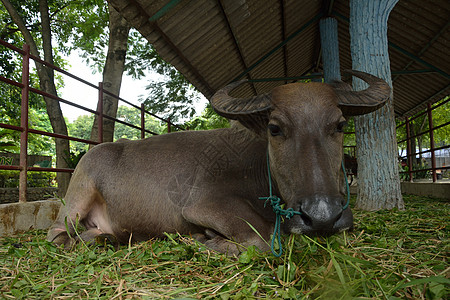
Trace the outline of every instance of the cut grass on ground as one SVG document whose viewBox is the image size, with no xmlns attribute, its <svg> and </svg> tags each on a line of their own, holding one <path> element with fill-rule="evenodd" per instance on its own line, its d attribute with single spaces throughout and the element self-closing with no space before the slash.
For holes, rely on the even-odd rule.
<svg viewBox="0 0 450 300">
<path fill-rule="evenodd" d="M 65 299 L 69 298 L 96 299 L 156 299 L 193 298 L 242 299 L 439 299 L 448 299 L 450 280 L 448 230 L 450 203 L 437 199 L 405 195 L 406 211 L 355 212 L 355 231 L 326 238 L 312 238 L 292 235 L 283 237 L 284 255 L 278 259 L 269 253 L 260 253 L 251 247 L 237 258 L 230 258 L 210 251 L 190 238 L 172 234 L 165 240 L 154 240 L 133 245 L 124 245 L 117 251 L 111 246 L 87 247 L 79 243 L 73 251 L 65 251 L 45 241 L 45 231 L 32 231 L 16 237 L 0 238 L 0 299 Z"/>
</svg>

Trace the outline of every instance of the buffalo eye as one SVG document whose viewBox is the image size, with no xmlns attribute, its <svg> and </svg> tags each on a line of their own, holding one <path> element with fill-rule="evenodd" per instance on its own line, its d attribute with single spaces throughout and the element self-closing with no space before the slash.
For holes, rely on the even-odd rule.
<svg viewBox="0 0 450 300">
<path fill-rule="evenodd" d="M 271 135 L 274 136 L 279 136 L 283 135 L 283 133 L 280 128 L 279 126 L 273 124 L 269 124 L 268 127 L 269 130 Z"/>
<path fill-rule="evenodd" d="M 347 124 L 347 122 L 345 121 L 341 121 L 343 122 L 339 122 L 337 126 L 336 131 L 341 133 L 344 132 L 344 129 Z"/>
</svg>

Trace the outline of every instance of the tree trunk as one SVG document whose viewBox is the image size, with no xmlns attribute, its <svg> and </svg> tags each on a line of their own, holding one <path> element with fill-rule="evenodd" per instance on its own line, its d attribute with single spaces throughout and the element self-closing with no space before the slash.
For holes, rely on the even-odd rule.
<svg viewBox="0 0 450 300">
<path fill-rule="evenodd" d="M 108 3 L 109 13 L 109 40 L 108 51 L 103 73 L 103 85 L 104 89 L 116 95 L 119 95 L 124 68 L 127 49 L 127 44 L 130 27 L 126 20 Z M 116 117 L 118 106 L 118 99 L 105 93 L 103 94 L 103 114 L 113 117 Z M 111 120 L 104 118 L 103 131 L 103 141 L 98 142 L 113 142 L 114 130 L 115 122 Z M 98 117 L 96 116 L 91 133 L 91 140 L 98 140 Z"/>
<path fill-rule="evenodd" d="M 358 165 L 358 197 L 356 203 L 356 208 L 370 211 L 395 208 L 404 209 L 404 204 L 401 192 L 398 168 L 398 154 L 395 130 L 395 123 L 392 94 L 386 105 L 371 114 L 355 117 Z M 350 0 L 350 28 L 352 65 L 353 69 L 367 72 L 384 79 L 392 86 L 387 36 L 387 24 L 388 16 L 398 0 Z M 353 85 L 354 90 L 363 90 L 367 85 L 360 80 L 355 79 Z"/>
<path fill-rule="evenodd" d="M 50 21 L 48 13 L 48 5 L 46 0 L 39 0 L 39 7 L 41 15 L 42 29 L 42 35 L 44 54 L 44 60 L 53 64 L 53 55 L 51 43 L 51 36 Z M 67 129 L 59 103 L 51 98 L 44 97 L 48 116 L 54 133 L 67 135 Z M 8 11 L 12 19 L 18 27 L 24 37 L 25 41 L 30 47 L 31 54 L 39 58 L 40 55 L 35 41 L 15 7 L 7 0 L 1 0 Z M 45 67 L 36 62 L 37 71 L 40 83 L 40 89 L 49 94 L 57 95 L 56 87 L 54 81 L 53 70 Z M 66 168 L 67 164 L 63 158 L 67 155 L 65 151 L 69 152 L 69 140 L 56 139 L 55 143 L 56 153 L 56 164 L 57 168 Z M 71 176 L 67 173 L 57 173 L 58 190 L 59 196 L 64 197 Z"/>
<path fill-rule="evenodd" d="M 51 42 L 51 33 L 50 20 L 48 12 L 48 5 L 47 0 L 40 0 L 39 3 L 42 25 L 42 35 L 44 55 L 44 60 L 53 64 L 53 52 Z M 44 97 L 45 102 L 48 115 L 54 132 L 59 134 L 68 135 L 66 124 L 60 106 L 59 102 L 50 98 Z M 43 66 L 42 65 L 39 72 L 40 84 L 40 88 L 46 92 L 53 95 L 58 95 L 54 81 L 54 70 Z M 68 166 L 64 158 L 67 158 L 70 151 L 70 144 L 68 140 L 55 138 L 56 158 L 56 164 L 57 168 L 67 168 Z M 66 173 L 58 172 L 56 176 L 58 185 L 58 193 L 60 197 L 64 197 L 68 187 L 70 179 L 70 174 Z"/>
</svg>

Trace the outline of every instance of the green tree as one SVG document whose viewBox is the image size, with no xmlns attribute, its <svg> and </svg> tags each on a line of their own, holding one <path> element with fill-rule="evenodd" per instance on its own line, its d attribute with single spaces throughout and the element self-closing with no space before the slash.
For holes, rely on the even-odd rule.
<svg viewBox="0 0 450 300">
<path fill-rule="evenodd" d="M 70 123 L 68 123 L 68 128 L 70 136 L 82 139 L 89 140 L 94 120 L 93 115 L 80 115 L 77 119 Z M 70 141 L 70 152 L 76 154 L 87 151 L 89 149 L 89 145 L 84 143 L 75 141 Z"/>
<path fill-rule="evenodd" d="M 74 137 L 89 140 L 92 126 L 94 119 L 93 115 L 81 115 L 71 123 L 68 124 L 69 134 Z M 120 106 L 118 109 L 117 118 L 122 121 L 137 127 L 141 127 L 140 111 L 132 107 L 126 106 Z M 115 127 L 114 138 L 115 141 L 122 138 L 134 140 L 142 138 L 140 130 L 133 128 L 119 122 Z M 157 134 L 161 134 L 165 132 L 167 127 L 158 120 L 150 116 L 146 115 L 145 122 L 145 128 L 148 130 Z M 77 154 L 88 150 L 88 145 L 81 142 L 71 142 L 71 153 Z M 145 136 L 149 136 L 148 132 Z"/>
<path fill-rule="evenodd" d="M 120 120 L 138 127 L 141 127 L 141 122 L 140 111 L 135 108 L 127 106 L 120 106 L 118 110 L 117 116 Z M 114 136 L 116 140 L 122 138 L 136 140 L 141 138 L 141 131 L 137 129 L 128 126 L 124 124 L 118 123 L 115 130 Z M 145 129 L 155 133 L 160 134 L 164 133 L 166 128 L 165 123 L 163 124 L 158 120 L 146 114 L 145 119 Z M 146 133 L 146 137 L 150 134 Z"/>
<path fill-rule="evenodd" d="M 438 108 L 433 111 L 433 126 L 436 127 L 440 125 L 444 124 L 449 121 L 450 111 L 450 101 L 438 107 Z M 439 146 L 450 145 L 450 124 L 434 131 L 434 135 L 435 143 L 437 147 Z M 448 96 L 435 104 L 437 105 L 448 100 L 450 96 Z"/>
<path fill-rule="evenodd" d="M 210 104 L 208 104 L 205 109 L 200 116 L 194 118 L 184 124 L 184 128 L 191 130 L 204 130 L 222 128 L 226 128 L 230 126 L 229 120 L 225 118 L 218 115 L 212 108 Z"/>
<path fill-rule="evenodd" d="M 56 6 L 49 6 L 47 0 L 31 1 L 25 6 L 21 2 L 13 0 L 1 0 L 10 17 L 5 23 L 9 25 L 12 31 L 16 33 L 20 31 L 24 41 L 29 45 L 31 54 L 37 57 L 42 57 L 47 63 L 55 64 L 55 57 L 52 45 L 51 15 L 60 8 Z M 67 128 L 59 103 L 48 97 L 44 97 L 47 113 L 49 117 L 53 131 L 60 134 L 67 135 Z M 57 95 L 57 89 L 53 70 L 44 66 L 40 63 L 36 63 L 36 68 L 39 79 L 40 89 L 51 95 Z M 58 168 L 65 168 L 67 165 L 63 157 L 65 152 L 69 151 L 69 141 L 62 139 L 56 139 L 56 164 Z M 68 185 L 69 178 L 69 174 L 65 173 L 58 173 L 57 178 L 60 195 L 64 195 Z"/>
</svg>

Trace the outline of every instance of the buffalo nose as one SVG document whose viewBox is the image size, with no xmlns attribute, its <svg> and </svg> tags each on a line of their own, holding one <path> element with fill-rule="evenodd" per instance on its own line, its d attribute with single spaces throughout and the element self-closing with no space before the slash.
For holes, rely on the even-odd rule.
<svg viewBox="0 0 450 300">
<path fill-rule="evenodd" d="M 300 210 L 302 214 L 298 217 L 296 221 L 289 225 L 291 228 L 290 232 L 297 232 L 299 231 L 304 234 L 319 235 L 329 235 L 348 228 L 352 227 L 353 223 L 353 218 L 350 209 L 343 210 L 343 199 L 339 197 L 316 196 L 303 201 Z"/>
</svg>

